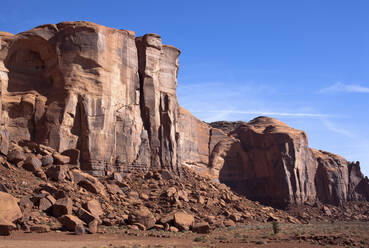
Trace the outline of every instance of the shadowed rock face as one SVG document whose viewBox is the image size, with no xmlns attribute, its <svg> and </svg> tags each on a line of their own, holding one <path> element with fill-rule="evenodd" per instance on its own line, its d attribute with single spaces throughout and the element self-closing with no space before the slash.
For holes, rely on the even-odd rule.
<svg viewBox="0 0 369 248">
<path fill-rule="evenodd" d="M 354 162 L 349 162 L 343 158 L 337 155 L 322 151 L 319 151 L 312 149 L 318 163 L 318 166 L 315 177 L 315 186 L 316 184 L 317 197 L 320 201 L 336 205 L 342 204 L 344 201 L 351 200 L 369 200 L 369 188 L 368 179 L 364 177 L 360 170 L 360 166 L 359 162 L 353 163 Z"/>
<path fill-rule="evenodd" d="M 359 164 L 351 163 L 343 158 L 333 154 L 308 148 L 307 135 L 302 131 L 294 129 L 279 121 L 268 117 L 259 117 L 247 123 L 241 122 L 217 122 L 210 124 L 214 127 L 223 129 L 229 137 L 218 143 L 211 156 L 209 165 L 214 176 L 224 183 L 228 185 L 235 191 L 245 195 L 249 198 L 279 207 L 285 207 L 291 204 L 313 203 L 317 201 L 338 205 L 347 200 L 364 200 L 369 198 L 367 191 L 368 185 L 367 180 L 360 171 Z"/>
<path fill-rule="evenodd" d="M 257 118 L 249 122 L 219 122 L 209 125 L 199 120 L 183 108 L 179 107 L 176 95 L 179 49 L 163 44 L 160 36 L 151 33 L 137 38 L 132 31 L 114 29 L 87 22 L 64 22 L 64 23 L 44 25 L 16 35 L 0 32 L 0 83 L 1 87 L 0 138 L 0 153 L 7 155 L 9 141 L 31 140 L 51 147 L 63 154 L 77 153 L 72 164 L 79 164 L 82 170 L 94 175 L 102 175 L 133 170 L 167 169 L 180 175 L 181 166 L 187 166 L 228 185 L 234 190 L 254 200 L 281 207 L 291 204 L 313 203 L 319 201 L 326 203 L 339 204 L 347 200 L 369 200 L 369 181 L 361 174 L 359 165 L 351 163 L 336 155 L 310 149 L 305 132 L 291 128 L 277 120 L 265 117 Z"/>
</svg>

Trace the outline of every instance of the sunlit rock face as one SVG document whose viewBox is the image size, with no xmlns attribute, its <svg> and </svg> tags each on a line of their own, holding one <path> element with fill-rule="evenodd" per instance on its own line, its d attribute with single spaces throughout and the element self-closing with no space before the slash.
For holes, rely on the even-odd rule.
<svg viewBox="0 0 369 248">
<path fill-rule="evenodd" d="M 363 176 L 358 163 L 351 163 L 336 155 L 309 148 L 306 134 L 272 118 L 260 117 L 248 122 L 220 122 L 209 124 L 201 121 L 179 106 L 176 94 L 179 50 L 174 47 L 162 44 L 161 36 L 154 34 L 147 34 L 138 38 L 133 31 L 114 29 L 88 22 L 64 22 L 57 24 L 44 25 L 16 35 L 0 32 L 0 83 L 1 87 L 0 138 L 0 154 L 7 155 L 10 141 L 29 140 L 50 146 L 60 152 L 79 154 L 78 163 L 81 169 L 94 175 L 108 175 L 114 172 L 126 172 L 135 170 L 166 169 L 180 175 L 182 166 L 190 167 L 200 173 L 228 185 L 235 191 L 251 199 L 275 206 L 284 207 L 293 204 L 314 203 L 318 201 L 338 205 L 347 200 L 369 200 L 369 180 Z"/>
<path fill-rule="evenodd" d="M 15 36 L 1 33 L 2 37 L 0 76 L 2 87 L 3 119 L 12 140 L 31 140 L 51 146 L 61 152 L 71 149 L 77 149 L 81 151 L 80 160 L 81 168 L 94 174 L 103 175 L 110 171 L 124 171 L 132 168 L 145 169 L 152 167 L 176 169 L 178 165 L 177 158 L 177 123 L 178 107 L 176 93 L 179 49 L 162 44 L 160 36 L 151 34 L 136 38 L 134 32 L 114 29 L 87 22 L 66 22 L 53 25 L 44 25 Z"/>
</svg>

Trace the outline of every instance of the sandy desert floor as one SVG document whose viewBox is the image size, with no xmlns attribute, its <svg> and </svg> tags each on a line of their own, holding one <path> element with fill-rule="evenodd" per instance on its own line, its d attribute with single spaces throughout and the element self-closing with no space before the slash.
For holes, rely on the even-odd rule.
<svg viewBox="0 0 369 248">
<path fill-rule="evenodd" d="M 280 232 L 276 235 L 273 234 L 272 225 L 269 223 L 253 224 L 232 228 L 218 229 L 209 234 L 195 234 L 191 232 L 183 232 L 175 233 L 160 231 L 151 231 L 143 232 L 134 230 L 110 228 L 102 229 L 101 233 L 92 235 L 88 234 L 82 235 L 76 235 L 69 233 L 61 232 L 39 233 L 31 233 L 15 232 L 10 236 L 0 238 L 0 247 L 43 248 L 57 247 L 84 248 L 103 248 L 112 247 L 116 248 L 131 247 L 292 247 L 369 247 L 369 222 L 339 222 L 337 223 L 293 224 L 280 224 Z"/>
</svg>

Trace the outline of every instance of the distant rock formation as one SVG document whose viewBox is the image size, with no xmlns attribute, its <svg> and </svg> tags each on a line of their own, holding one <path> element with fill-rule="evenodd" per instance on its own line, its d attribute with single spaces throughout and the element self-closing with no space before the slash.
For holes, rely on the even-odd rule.
<svg viewBox="0 0 369 248">
<path fill-rule="evenodd" d="M 369 198 L 368 179 L 362 175 L 358 164 L 353 164 L 335 155 L 310 149 L 304 132 L 289 127 L 280 121 L 263 117 L 247 123 L 240 122 L 234 123 L 221 122 L 207 125 L 179 106 L 176 95 L 179 49 L 163 44 L 159 35 L 149 34 L 137 38 L 132 31 L 114 29 L 88 22 L 62 22 L 64 23 L 43 25 L 16 35 L 0 32 L 0 82 L 1 86 L 0 141 L 0 153 L 7 156 L 10 142 L 31 141 L 51 147 L 64 156 L 69 156 L 72 163 L 78 165 L 84 171 L 93 175 L 102 176 L 137 170 L 166 169 L 179 174 L 183 166 L 190 167 L 203 174 L 209 175 L 250 198 L 277 206 L 319 201 L 336 204 L 349 200 Z"/>
<path fill-rule="evenodd" d="M 220 182 L 227 184 L 235 191 L 245 195 L 250 199 L 280 207 L 285 207 L 291 204 L 315 203 L 317 201 L 330 204 L 339 205 L 346 201 L 355 200 L 369 200 L 369 187 L 368 180 L 360 171 L 359 163 L 352 163 L 337 155 L 309 148 L 306 134 L 302 131 L 290 127 L 278 120 L 266 117 L 259 117 L 249 122 L 219 122 L 211 123 L 212 127 L 224 130 L 229 137 L 219 142 L 211 155 L 209 166 L 213 177 L 219 178 Z"/>
</svg>

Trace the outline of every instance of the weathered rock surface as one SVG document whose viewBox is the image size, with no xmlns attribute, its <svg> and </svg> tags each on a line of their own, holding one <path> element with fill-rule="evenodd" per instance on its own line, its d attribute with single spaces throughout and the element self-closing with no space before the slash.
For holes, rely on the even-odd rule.
<svg viewBox="0 0 369 248">
<path fill-rule="evenodd" d="M 1 72 L 3 114 L 1 116 L 4 132 L 9 133 L 10 139 L 15 141 L 30 140 L 52 147 L 57 153 L 51 151 L 48 155 L 53 154 L 55 164 L 65 164 L 69 161 L 59 153 L 69 156 L 72 164 L 79 164 L 82 170 L 95 175 L 105 175 L 114 172 L 126 172 L 132 169 L 145 170 L 149 168 L 164 168 L 178 173 L 180 167 L 184 165 L 194 166 L 199 170 L 206 168 L 209 160 L 209 144 L 211 127 L 195 118 L 190 113 L 179 107 L 176 94 L 179 49 L 162 44 L 161 37 L 155 34 L 149 34 L 136 38 L 134 32 L 109 28 L 89 22 L 66 22 L 64 23 L 43 25 L 17 35 L 1 34 L 0 68 Z M 43 158 L 43 164 L 51 163 L 50 159 Z"/>
<path fill-rule="evenodd" d="M 189 214 L 184 211 L 179 211 L 175 213 L 174 214 L 174 222 L 175 226 L 176 226 L 182 230 L 189 230 L 190 226 L 191 228 L 194 222 L 194 216 L 191 214 Z"/>
<path fill-rule="evenodd" d="M 12 140 L 31 140 L 51 146 L 60 153 L 72 150 L 77 151 L 81 168 L 96 175 L 103 175 L 112 171 L 123 171 L 131 168 L 146 169 L 150 167 L 160 168 L 164 167 L 173 170 L 177 169 L 177 117 L 178 107 L 176 93 L 179 49 L 162 44 L 160 36 L 151 34 L 136 38 L 134 32 L 109 28 L 87 22 L 67 22 L 54 25 L 44 25 L 23 33 L 13 36 L 1 33 L 1 49 L 0 64 L 4 115 L 4 122 Z M 62 155 L 54 156 L 55 162 L 68 163 Z"/>
<path fill-rule="evenodd" d="M 22 217 L 22 213 L 18 205 L 16 198 L 15 198 L 10 194 L 3 192 L 0 191 L 0 218 L 1 218 L 10 222 L 13 222 L 18 219 Z"/>
<path fill-rule="evenodd" d="M 73 203 L 71 199 L 67 197 L 66 197 L 58 199 L 58 200 L 54 203 L 52 211 L 54 217 L 60 217 L 64 215 L 68 215 L 72 214 L 72 211 Z"/>
<path fill-rule="evenodd" d="M 148 208 L 144 207 L 140 207 L 140 208 L 133 212 L 129 217 L 128 221 L 132 224 L 140 224 L 144 226 L 146 228 L 144 229 L 149 229 L 155 226 L 156 220 L 154 216 Z"/>
<path fill-rule="evenodd" d="M 82 229 L 83 230 L 84 230 L 84 222 L 75 216 L 71 215 L 64 215 L 58 219 L 63 225 L 63 226 L 66 230 L 74 232 L 78 232 L 79 235 L 85 232 L 83 231 L 80 233 Z"/>
<path fill-rule="evenodd" d="M 251 199 L 275 206 L 282 207 L 292 204 L 314 203 L 318 201 L 324 203 L 338 205 L 351 200 L 367 200 L 369 196 L 367 192 L 368 185 L 367 180 L 362 174 L 358 163 L 351 163 L 339 156 L 329 153 L 309 148 L 306 134 L 302 131 L 291 128 L 282 122 L 268 117 L 259 117 L 249 122 L 217 122 L 210 124 L 214 127 L 222 129 L 228 134 L 228 138 L 224 138 L 216 146 L 211 155 L 209 165 L 211 169 L 210 173 L 221 182 L 227 184 L 235 191 Z"/>
<path fill-rule="evenodd" d="M 12 195 L 0 191 L 0 235 L 9 235 L 11 231 L 12 230 L 16 228 L 15 224 L 13 222 L 22 217 L 23 215 L 17 203 L 17 201 Z"/>
</svg>

